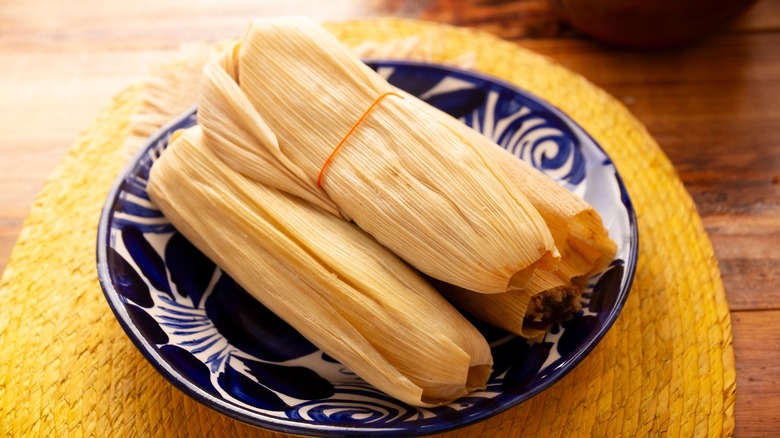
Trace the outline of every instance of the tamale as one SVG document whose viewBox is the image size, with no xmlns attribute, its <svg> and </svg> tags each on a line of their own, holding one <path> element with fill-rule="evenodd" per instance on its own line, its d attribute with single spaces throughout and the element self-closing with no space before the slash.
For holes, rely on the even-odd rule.
<svg viewBox="0 0 780 438">
<path fill-rule="evenodd" d="M 546 330 L 547 326 L 579 310 L 579 300 L 591 276 L 605 270 L 616 254 L 616 245 L 610 238 L 601 218 L 591 205 L 578 196 L 492 142 L 487 141 L 482 144 L 504 171 L 511 182 L 526 193 L 531 203 L 539 212 L 550 229 L 561 254 L 561 261 L 550 271 L 537 270 L 524 287 L 499 294 L 487 295 L 445 284 L 437 284 L 439 290 L 460 308 L 484 321 L 528 338 L 539 338 Z"/>
<path fill-rule="evenodd" d="M 258 300 L 294 327 L 314 344 L 380 390 L 406 403 L 421 406 L 433 406 L 448 402 L 485 385 L 491 371 L 492 357 L 485 338 L 460 314 L 409 267 L 359 228 L 306 201 L 251 180 L 231 168 L 204 145 L 201 127 L 175 133 L 169 146 L 152 167 L 148 187 L 149 196 L 179 231 Z"/>
<path fill-rule="evenodd" d="M 480 293 L 499 293 L 525 286 L 534 273 L 554 267 L 559 255 L 549 228 L 523 192 L 509 181 L 487 153 L 459 130 L 460 122 L 415 99 L 386 94 L 396 90 L 315 23 L 298 17 L 254 21 L 242 41 L 234 44 L 206 68 L 199 101 L 199 124 L 203 127 L 205 143 L 230 166 L 250 178 L 305 199 L 354 222 L 405 261 L 431 277 Z"/>
</svg>

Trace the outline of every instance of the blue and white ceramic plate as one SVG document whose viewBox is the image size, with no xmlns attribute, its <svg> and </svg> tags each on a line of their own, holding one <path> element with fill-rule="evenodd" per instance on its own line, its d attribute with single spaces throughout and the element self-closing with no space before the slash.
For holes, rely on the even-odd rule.
<svg viewBox="0 0 780 438">
<path fill-rule="evenodd" d="M 194 109 L 158 132 L 120 176 L 107 199 L 99 225 L 97 248 L 98 274 L 108 302 L 130 338 L 158 371 L 186 394 L 224 414 L 264 428 L 306 435 L 345 435 L 402 436 L 427 434 L 456 428 L 490 417 L 535 395 L 565 375 L 591 351 L 617 318 L 631 286 L 637 255 L 637 231 L 633 209 L 618 172 L 604 151 L 573 120 L 541 99 L 511 85 L 486 76 L 442 66 L 406 62 L 378 61 L 369 64 L 391 83 L 464 121 L 591 203 L 598 210 L 618 247 L 617 257 L 606 272 L 592 279 L 583 299 L 583 310 L 570 321 L 552 328 L 541 343 L 532 344 L 498 329 L 479 325 L 492 347 L 495 364 L 487 388 L 439 408 L 424 409 L 407 406 L 377 391 L 323 353 L 251 297 L 183 237 L 150 201 L 145 188 L 151 164 L 162 154 L 173 131 L 196 124 Z"/>
</svg>

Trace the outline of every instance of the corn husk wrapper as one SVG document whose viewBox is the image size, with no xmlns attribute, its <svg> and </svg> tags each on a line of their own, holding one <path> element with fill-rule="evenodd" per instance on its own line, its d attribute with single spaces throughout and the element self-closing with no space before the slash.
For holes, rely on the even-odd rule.
<svg viewBox="0 0 780 438">
<path fill-rule="evenodd" d="M 321 189 L 317 184 L 318 174 L 332 151 L 379 96 L 395 89 L 361 62 L 320 26 L 302 18 L 285 18 L 253 22 L 242 42 L 237 42 L 206 67 L 199 102 L 199 124 L 203 127 L 205 141 L 226 163 L 248 177 L 307 200 L 351 220 L 408 263 L 430 276 L 479 293 L 498 293 L 525 286 L 535 271 L 553 267 L 559 255 L 548 227 L 520 189 L 513 185 L 485 151 L 460 129 L 461 122 L 415 99 L 391 95 L 381 100 L 352 133 L 325 170 Z"/>
<path fill-rule="evenodd" d="M 505 293 L 488 295 L 444 284 L 438 284 L 438 289 L 449 299 L 461 308 L 482 320 L 527 338 L 537 339 L 545 333 L 545 324 L 533 325 L 528 319 L 529 303 L 540 294 L 555 295 L 575 294 L 578 298 L 586 286 L 590 277 L 606 269 L 616 254 L 616 244 L 611 240 L 599 214 L 584 200 L 497 145 L 485 144 L 485 148 L 502 168 L 512 183 L 526 193 L 531 203 L 541 214 L 555 239 L 555 243 L 561 254 L 561 261 L 550 271 L 536 270 L 526 286 L 516 290 L 510 290 Z"/>
<path fill-rule="evenodd" d="M 251 294 L 317 346 L 377 388 L 406 403 L 421 406 L 432 406 L 448 402 L 485 385 L 491 371 L 492 358 L 488 345 L 479 332 L 409 267 L 357 227 L 307 202 L 246 178 L 221 161 L 203 142 L 201 128 L 195 127 L 176 134 L 168 148 L 152 167 L 148 189 L 151 198 L 173 224 L 197 247 L 220 266 Z"/>
</svg>

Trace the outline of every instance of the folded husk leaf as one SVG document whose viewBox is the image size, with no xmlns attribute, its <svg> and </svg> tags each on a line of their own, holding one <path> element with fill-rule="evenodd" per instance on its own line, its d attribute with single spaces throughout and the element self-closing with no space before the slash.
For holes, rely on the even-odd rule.
<svg viewBox="0 0 780 438">
<path fill-rule="evenodd" d="M 194 127 L 174 135 L 170 145 L 152 167 L 148 188 L 150 197 L 177 229 L 252 295 L 326 353 L 335 358 L 373 386 L 406 403 L 421 406 L 433 406 L 448 402 L 485 385 L 491 371 L 492 357 L 484 337 L 445 300 L 405 264 L 357 227 L 305 201 L 249 179 L 231 168 L 204 145 L 201 127 Z"/>
<path fill-rule="evenodd" d="M 328 156 L 378 97 L 395 89 L 365 65 L 316 23 L 298 17 L 254 21 L 243 40 L 234 44 L 207 67 L 201 89 L 199 118 L 206 144 L 229 165 L 246 176 L 312 202 L 355 223 L 404 260 L 430 276 L 461 287 L 483 293 L 497 293 L 526 285 L 534 271 L 554 266 L 559 255 L 548 227 L 523 193 L 509 181 L 485 151 L 460 129 L 461 122 L 415 99 L 387 96 L 358 126 L 326 169 L 320 189 L 316 180 Z"/>
</svg>

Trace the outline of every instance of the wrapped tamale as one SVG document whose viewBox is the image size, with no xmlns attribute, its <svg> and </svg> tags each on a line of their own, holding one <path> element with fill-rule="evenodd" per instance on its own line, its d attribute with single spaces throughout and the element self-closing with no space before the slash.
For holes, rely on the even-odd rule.
<svg viewBox="0 0 780 438">
<path fill-rule="evenodd" d="M 532 204 L 539 212 L 550 229 L 561 254 L 561 261 L 550 271 L 536 270 L 528 283 L 522 288 L 509 290 L 505 293 L 487 295 L 442 283 L 437 283 L 437 288 L 459 307 L 482 320 L 528 338 L 539 338 L 551 324 L 560 321 L 579 310 L 581 296 L 591 276 L 605 270 L 616 254 L 616 244 L 611 240 L 599 214 L 584 200 L 500 147 L 487 140 L 482 144 L 504 171 L 512 184 L 524 191 Z"/>
<path fill-rule="evenodd" d="M 535 273 L 553 268 L 560 256 L 548 226 L 520 188 L 513 184 L 484 149 L 460 129 L 462 123 L 416 99 L 404 97 L 317 24 L 301 17 L 254 21 L 242 41 L 238 41 L 206 67 L 199 100 L 199 124 L 203 127 L 205 143 L 227 164 L 248 177 L 307 200 L 351 220 L 408 263 L 431 277 L 480 293 L 500 293 L 525 286 Z"/>
<path fill-rule="evenodd" d="M 412 269 L 356 226 L 306 201 L 249 179 L 227 165 L 204 145 L 201 127 L 175 133 L 169 146 L 152 167 L 148 188 L 150 197 L 177 229 L 252 295 L 326 353 L 339 361 L 376 388 L 408 404 L 430 406 L 446 403 L 485 385 L 491 371 L 492 357 L 486 341 L 476 329 Z"/>
</svg>

